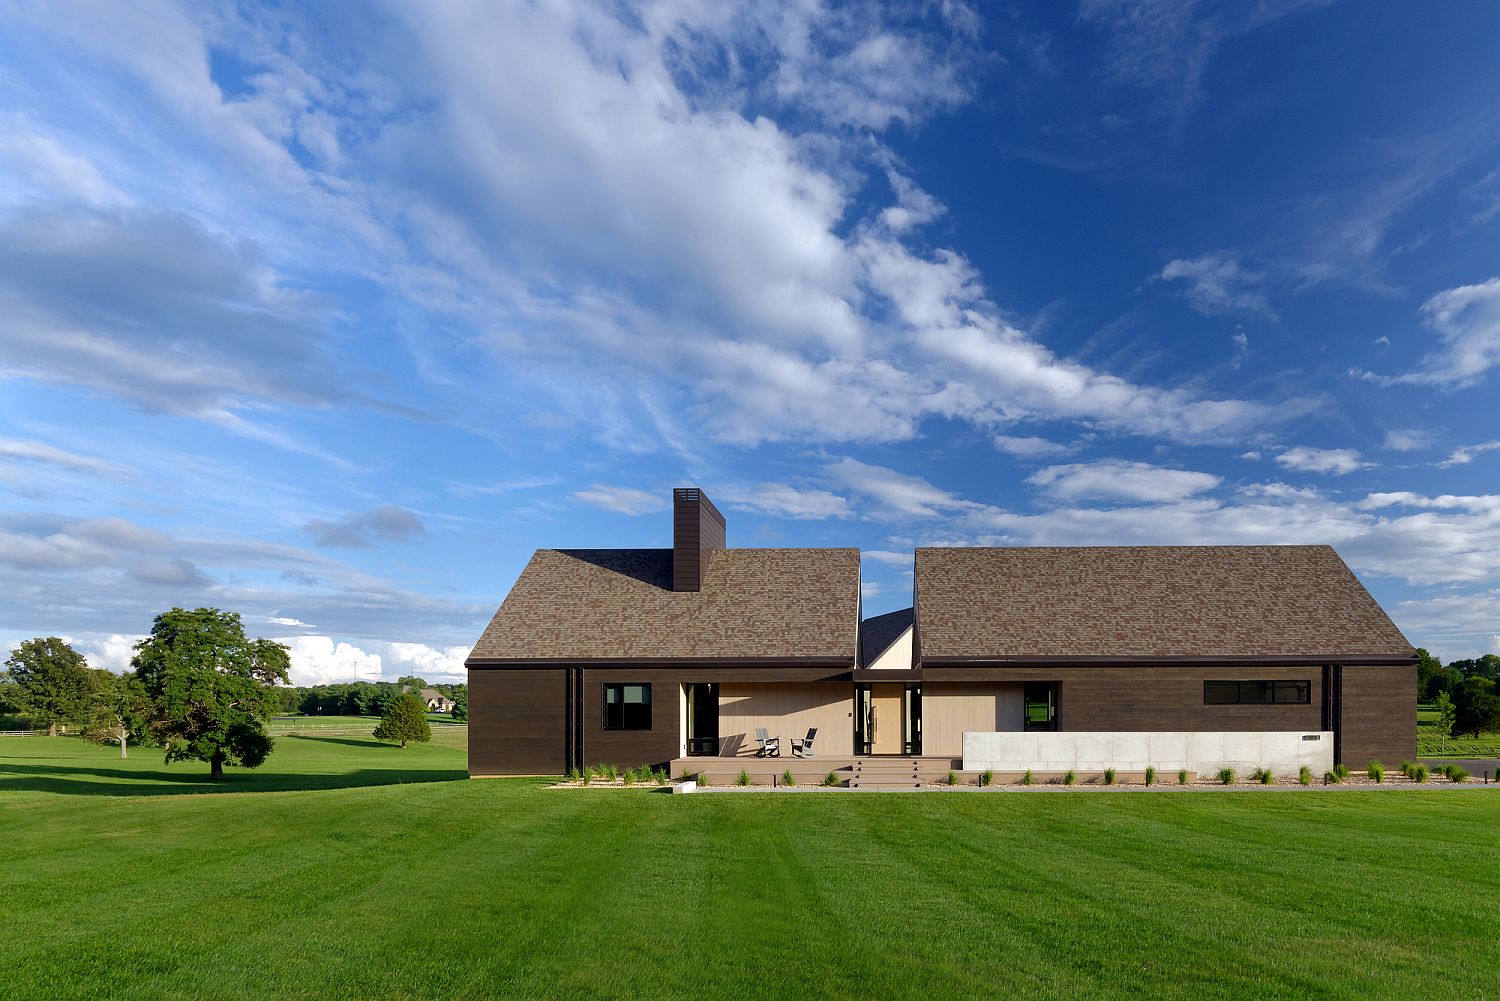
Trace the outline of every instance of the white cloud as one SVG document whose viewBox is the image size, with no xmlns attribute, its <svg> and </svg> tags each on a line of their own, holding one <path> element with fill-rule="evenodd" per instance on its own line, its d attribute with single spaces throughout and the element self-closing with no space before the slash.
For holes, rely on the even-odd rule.
<svg viewBox="0 0 1500 1001">
<path fill-rule="evenodd" d="M 277 638 L 277 641 L 289 647 L 291 664 L 289 674 L 294 685 L 301 686 L 347 682 L 358 680 L 379 681 L 382 676 L 382 660 L 379 654 L 369 653 L 348 642 L 335 642 L 331 636 L 303 636 Z"/>
<path fill-rule="evenodd" d="M 1437 463 L 1438 468 L 1446 468 L 1457 465 L 1465 465 L 1471 463 L 1477 455 L 1492 451 L 1500 448 L 1500 441 L 1493 441 L 1473 445 L 1459 447 L 1452 452 L 1447 459 Z"/>
<path fill-rule="evenodd" d="M 0 164 L 5 167 L 12 183 L 19 181 L 33 190 L 48 196 L 77 201 L 97 207 L 124 204 L 129 200 L 102 176 L 95 164 L 86 157 L 67 149 L 52 137 L 30 132 L 16 131 L 0 134 Z M 0 180 L 0 192 L 5 183 Z"/>
<path fill-rule="evenodd" d="M 898 567 L 908 568 L 913 565 L 914 556 L 909 551 L 905 553 L 879 550 L 861 550 L 861 558 Z"/>
<path fill-rule="evenodd" d="M 780 483 L 762 483 L 749 488 L 729 491 L 725 498 L 738 508 L 787 518 L 813 520 L 850 517 L 853 512 L 847 498 L 822 490 L 799 489 Z"/>
<path fill-rule="evenodd" d="M 877 582 L 869 581 L 865 581 L 861 583 L 861 597 L 866 599 L 874 597 L 883 591 L 883 585 Z"/>
<path fill-rule="evenodd" d="M 1040 437 L 1030 436 L 1011 436 L 997 433 L 992 439 L 995 446 L 1001 452 L 1025 458 L 1038 458 L 1063 454 L 1070 451 L 1069 447 Z"/>
<path fill-rule="evenodd" d="M 1425 324 L 1437 335 L 1439 346 L 1423 358 L 1415 371 L 1395 376 L 1382 376 L 1351 368 L 1350 375 L 1387 385 L 1402 384 L 1468 386 L 1478 383 L 1490 369 L 1500 364 L 1500 276 L 1475 285 L 1461 286 L 1434 295 L 1423 304 L 1421 311 Z"/>
<path fill-rule="evenodd" d="M 1360 461 L 1359 451 L 1348 449 L 1322 449 L 1298 446 L 1286 450 L 1276 457 L 1276 462 L 1286 468 L 1297 471 L 1343 475 L 1366 467 L 1370 464 Z"/>
<path fill-rule="evenodd" d="M 1263 276 L 1244 267 L 1238 257 L 1226 251 L 1214 251 L 1195 258 L 1175 259 L 1169 262 L 1156 277 L 1165 281 L 1181 281 L 1187 284 L 1185 295 L 1190 306 L 1204 316 L 1230 312 L 1256 312 L 1269 315 L 1272 311 L 1262 289 Z M 1241 329 L 1235 336 L 1236 348 L 1242 352 L 1248 349 L 1248 339 Z"/>
<path fill-rule="evenodd" d="M 1429 432 L 1412 429 L 1388 431 L 1384 438 L 1383 447 L 1388 450 L 1404 452 L 1419 450 L 1429 447 L 1432 442 L 1432 436 Z"/>
<path fill-rule="evenodd" d="M 146 637 L 117 634 L 101 635 L 90 641 L 81 642 L 77 648 L 86 658 L 90 666 L 96 668 L 103 668 L 119 673 L 129 670 L 134 653 L 135 644 Z"/>
<path fill-rule="evenodd" d="M 902 474 L 887 468 L 865 464 L 851 458 L 846 457 L 825 467 L 828 475 L 836 481 L 876 502 L 888 514 L 920 518 L 938 517 L 940 513 L 970 509 L 978 506 L 932 485 L 919 477 Z"/>
<path fill-rule="evenodd" d="M 634 488 L 596 484 L 590 488 L 572 493 L 573 498 L 584 503 L 621 514 L 633 516 L 664 510 L 668 505 L 665 494 L 660 492 L 650 492 Z"/>
<path fill-rule="evenodd" d="M 351 513 L 332 521 L 317 519 L 308 522 L 303 528 L 319 545 L 342 548 L 373 548 L 381 542 L 403 543 L 412 541 L 426 534 L 426 528 L 418 514 L 407 509 L 391 505 L 385 505 L 363 512 Z"/>
<path fill-rule="evenodd" d="M 1116 460 L 1104 460 L 1093 463 L 1050 466 L 1031 475 L 1026 482 L 1044 489 L 1051 495 L 1064 500 L 1111 499 L 1153 503 L 1180 500 L 1216 488 L 1221 481 L 1220 477 L 1206 473 L 1165 468 L 1144 463 Z"/>
<path fill-rule="evenodd" d="M 439 648 L 417 643 L 393 642 L 386 644 L 386 672 L 394 677 L 414 674 L 428 681 L 465 681 L 467 676 L 464 663 L 471 651 L 472 646 L 454 646 Z"/>
<path fill-rule="evenodd" d="M 49 465 L 67 470 L 108 477 L 122 477 L 132 472 L 128 468 L 100 458 L 68 452 L 40 441 L 24 439 L 0 438 L 0 458 L 24 462 Z"/>
</svg>

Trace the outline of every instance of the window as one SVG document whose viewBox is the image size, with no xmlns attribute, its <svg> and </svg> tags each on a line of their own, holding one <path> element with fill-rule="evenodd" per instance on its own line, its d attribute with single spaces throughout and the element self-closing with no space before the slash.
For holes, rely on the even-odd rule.
<svg viewBox="0 0 1500 1001">
<path fill-rule="evenodd" d="M 1023 730 L 1030 732 L 1048 732 L 1057 730 L 1057 704 L 1056 685 L 1052 683 L 1025 683 L 1023 690 Z"/>
<path fill-rule="evenodd" d="M 1310 704 L 1311 683 L 1307 680 L 1283 681 L 1241 681 L 1207 680 L 1204 684 L 1204 705 L 1264 704 Z"/>
<path fill-rule="evenodd" d="M 651 730 L 651 684 L 603 684 L 604 703 L 603 712 L 603 725 L 605 730 Z"/>
</svg>

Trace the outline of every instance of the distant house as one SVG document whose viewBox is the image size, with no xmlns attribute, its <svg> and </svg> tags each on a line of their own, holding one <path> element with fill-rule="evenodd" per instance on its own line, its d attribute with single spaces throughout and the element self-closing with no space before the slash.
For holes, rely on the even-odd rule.
<svg viewBox="0 0 1500 1001">
<path fill-rule="evenodd" d="M 1155 765 L 1214 767 L 1221 762 L 1344 762 L 1360 768 L 1373 757 L 1395 762 L 1415 755 L 1415 650 L 1331 547 L 1318 545 L 1031 548 L 917 548 L 913 563 L 913 607 L 862 621 L 858 549 L 729 549 L 724 518 L 698 489 L 678 489 L 672 549 L 537 550 L 469 657 L 470 770 L 477 775 L 563 772 L 596 761 L 665 763 L 693 757 L 742 757 L 756 754 L 758 729 L 789 740 L 816 728 L 818 760 L 921 756 L 1000 769 L 1089 767 L 1093 757 L 1124 767 L 1134 754 Z"/>
<path fill-rule="evenodd" d="M 448 713 L 452 711 L 455 705 L 454 701 L 436 690 L 431 688 L 426 688 L 421 691 L 420 695 L 429 711 Z"/>
</svg>

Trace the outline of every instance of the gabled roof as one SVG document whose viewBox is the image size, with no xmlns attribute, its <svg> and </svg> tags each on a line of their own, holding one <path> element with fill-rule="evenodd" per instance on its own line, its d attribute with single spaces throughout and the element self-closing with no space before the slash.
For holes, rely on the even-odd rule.
<svg viewBox="0 0 1500 1001">
<path fill-rule="evenodd" d="M 537 550 L 471 653 L 469 663 L 524 660 L 577 661 L 635 659 L 662 660 L 807 659 L 854 662 L 859 622 L 859 553 L 855 548 L 831 549 L 719 549 L 711 552 L 699 592 L 672 591 L 672 549 Z"/>
<path fill-rule="evenodd" d="M 1414 652 L 1410 644 L 1330 546 L 1189 546 L 1181 547 L 991 548 L 917 548 L 915 556 L 917 639 L 924 664 L 946 659 L 1111 658 L 1185 657 L 1350 659 L 1357 656 L 1410 657 Z"/>
<path fill-rule="evenodd" d="M 899 639 L 914 623 L 914 609 L 909 607 L 863 620 L 860 627 L 860 667 L 869 667 Z"/>
</svg>

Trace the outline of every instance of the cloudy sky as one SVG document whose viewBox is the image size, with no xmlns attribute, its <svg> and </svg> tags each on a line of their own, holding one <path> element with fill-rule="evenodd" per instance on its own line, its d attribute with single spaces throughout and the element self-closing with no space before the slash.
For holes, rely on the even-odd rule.
<svg viewBox="0 0 1500 1001">
<path fill-rule="evenodd" d="M 700 484 L 727 513 L 735 546 L 860 545 L 867 613 L 909 605 L 911 547 L 924 544 L 1333 543 L 1414 641 L 1450 659 L 1500 648 L 1500 6 L 1303 3 L 857 4 L 475 2 L 186 7 L 164 3 L 0 3 L 0 646 L 42 633 L 70 636 L 97 664 L 121 667 L 154 613 L 177 603 L 238 609 L 251 632 L 291 643 L 299 680 L 456 674 L 469 646 L 535 547 L 667 546 L 671 486 Z"/>
</svg>

